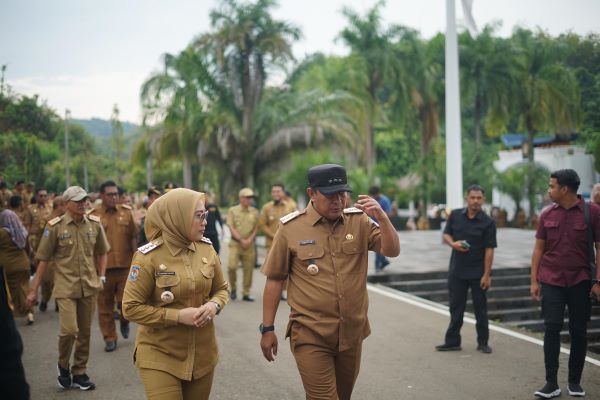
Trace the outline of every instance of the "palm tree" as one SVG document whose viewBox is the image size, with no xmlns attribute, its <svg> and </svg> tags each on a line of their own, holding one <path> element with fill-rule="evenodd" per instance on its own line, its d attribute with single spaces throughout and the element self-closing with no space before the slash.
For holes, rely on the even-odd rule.
<svg viewBox="0 0 600 400">
<path fill-rule="evenodd" d="M 527 188 L 529 203 L 529 210 L 528 219 L 530 224 L 535 211 L 535 184 L 534 151 L 533 140 L 536 133 L 551 130 L 555 132 L 562 130 L 572 131 L 577 127 L 579 119 L 579 85 L 574 73 L 563 65 L 560 61 L 561 54 L 546 35 L 540 32 L 535 35 L 530 30 L 516 29 L 511 39 L 518 46 L 516 91 L 513 95 L 515 111 L 519 117 L 520 123 L 527 131 L 527 146 L 526 150 L 529 163 L 528 171 Z"/>
<path fill-rule="evenodd" d="M 475 39 L 466 31 L 460 37 L 461 93 L 472 101 L 474 126 L 474 134 L 476 151 L 480 148 L 481 142 L 482 121 L 485 114 L 487 134 L 494 134 L 505 125 L 510 115 L 510 96 L 514 91 L 515 60 L 514 59 L 516 52 L 511 42 L 507 40 L 493 37 L 496 26 L 487 25 Z"/>
<path fill-rule="evenodd" d="M 255 162 L 252 150 L 255 146 L 254 117 L 264 89 L 268 70 L 275 68 L 282 68 L 288 61 L 293 60 L 291 44 L 301 36 L 300 30 L 291 24 L 273 19 L 269 12 L 277 3 L 273 0 L 258 0 L 254 3 L 240 3 L 234 0 L 224 0 L 219 8 L 210 12 L 213 32 L 202 35 L 194 41 L 193 46 L 201 50 L 210 58 L 211 74 L 217 85 L 213 86 L 215 99 L 220 103 L 220 110 L 231 112 L 241 130 L 241 135 L 237 136 L 234 131 L 230 132 L 238 139 L 238 145 L 246 149 L 242 155 L 241 176 L 237 177 L 240 184 L 253 186 L 255 174 Z"/>
<path fill-rule="evenodd" d="M 381 117 L 382 89 L 391 79 L 395 71 L 394 64 L 398 61 L 392 49 L 394 41 L 399 38 L 404 29 L 397 25 L 391 25 L 385 29 L 382 25 L 382 18 L 379 10 L 385 5 L 385 1 L 379 1 L 363 17 L 349 7 L 343 7 L 342 12 L 349 24 L 340 32 L 339 36 L 342 40 L 351 50 L 351 54 L 357 56 L 358 66 L 366 75 L 365 84 L 367 115 L 368 119 L 366 130 L 366 155 L 365 160 L 369 174 L 376 162 L 375 141 L 375 124 L 377 119 Z"/>
<path fill-rule="evenodd" d="M 206 115 L 204 105 L 206 98 L 205 92 L 210 85 L 205 61 L 202 54 L 191 48 L 187 48 L 177 56 L 165 53 L 164 60 L 164 70 L 151 76 L 142 86 L 141 97 L 145 115 L 145 119 L 153 119 L 162 122 L 161 128 L 154 133 L 158 136 L 159 152 L 162 156 L 168 158 L 181 159 L 183 164 L 183 181 L 185 187 L 192 188 L 192 169 L 198 162 L 196 155 L 200 139 L 205 130 Z"/>
</svg>

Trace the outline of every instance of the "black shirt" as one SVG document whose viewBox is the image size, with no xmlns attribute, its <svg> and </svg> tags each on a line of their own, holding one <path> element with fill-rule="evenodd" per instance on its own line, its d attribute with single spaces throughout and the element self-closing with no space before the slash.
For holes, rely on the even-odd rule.
<svg viewBox="0 0 600 400">
<path fill-rule="evenodd" d="M 216 222 L 218 222 L 221 227 L 223 227 L 223 222 L 222 222 L 219 210 L 216 204 L 206 204 L 206 208 L 209 212 L 207 216 L 207 224 L 205 229 L 205 233 L 210 234 L 217 234 Z"/>
<path fill-rule="evenodd" d="M 481 211 L 472 219 L 468 218 L 467 209 L 463 208 L 452 211 L 445 227 L 444 233 L 452 236 L 455 241 L 462 240 L 466 240 L 471 246 L 469 252 L 459 252 L 453 249 L 450 261 L 449 271 L 452 276 L 462 279 L 478 279 L 483 276 L 484 270 L 485 248 L 497 248 L 496 235 L 496 226 L 494 221 L 488 215 Z"/>
</svg>

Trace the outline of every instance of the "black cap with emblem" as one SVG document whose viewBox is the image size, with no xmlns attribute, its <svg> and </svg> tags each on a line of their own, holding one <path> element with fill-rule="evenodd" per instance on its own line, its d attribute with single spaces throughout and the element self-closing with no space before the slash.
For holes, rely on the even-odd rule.
<svg viewBox="0 0 600 400">
<path fill-rule="evenodd" d="M 312 167 L 308 170 L 308 178 L 309 186 L 325 195 L 329 195 L 340 192 L 352 192 L 352 188 L 348 185 L 346 171 L 342 166 L 335 164 L 323 164 Z"/>
</svg>

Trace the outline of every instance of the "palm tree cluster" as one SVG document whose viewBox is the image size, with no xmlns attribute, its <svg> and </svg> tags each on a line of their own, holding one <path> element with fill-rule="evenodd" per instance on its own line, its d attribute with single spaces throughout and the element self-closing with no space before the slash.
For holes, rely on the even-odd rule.
<svg viewBox="0 0 600 400">
<path fill-rule="evenodd" d="M 134 160 L 145 166 L 149 174 L 169 163 L 181 163 L 184 187 L 193 187 L 208 182 L 223 195 L 233 194 L 240 186 L 258 186 L 274 179 L 281 179 L 309 154 L 325 154 L 330 161 L 344 161 L 353 169 L 364 169 L 363 175 L 397 191 L 396 183 L 402 176 L 417 175 L 417 187 L 408 188 L 408 198 L 419 201 L 423 209 L 431 201 L 444 202 L 444 37 L 441 33 L 428 40 L 409 27 L 383 23 L 381 12 L 384 4 L 381 0 L 363 15 L 349 8 L 341 10 L 347 22 L 337 38 L 350 52 L 345 56 L 310 55 L 296 63 L 291 46 L 301 37 L 300 29 L 292 24 L 274 19 L 271 14 L 276 0 L 258 0 L 251 2 L 225 1 L 210 13 L 211 30 L 198 36 L 178 55 L 165 54 L 163 68 L 146 80 L 140 92 L 144 111 L 145 134 L 134 150 Z M 525 132 L 528 139 L 529 176 L 523 191 L 532 200 L 536 193 L 532 138 L 541 133 L 561 134 L 579 132 L 589 134 L 600 129 L 581 109 L 597 110 L 580 93 L 580 81 L 599 81 L 600 41 L 594 34 L 584 38 L 569 33 L 553 39 L 543 32 L 517 28 L 509 39 L 494 36 L 498 26 L 486 26 L 476 37 L 464 32 L 459 36 L 465 170 L 465 185 L 476 182 L 491 186 L 495 174 L 492 163 L 500 146 L 497 136 L 504 132 Z M 577 52 L 588 54 L 587 65 L 582 62 Z M 591 94 L 599 101 L 600 93 L 598 89 Z"/>
</svg>

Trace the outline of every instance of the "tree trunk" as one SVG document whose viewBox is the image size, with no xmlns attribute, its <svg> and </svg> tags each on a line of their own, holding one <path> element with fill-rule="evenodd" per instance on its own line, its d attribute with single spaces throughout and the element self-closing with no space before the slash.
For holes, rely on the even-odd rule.
<svg viewBox="0 0 600 400">
<path fill-rule="evenodd" d="M 146 170 L 147 188 L 150 188 L 153 184 L 153 169 L 152 156 L 148 156 L 146 160 Z"/>
<path fill-rule="evenodd" d="M 376 162 L 375 157 L 375 147 L 374 138 L 375 132 L 373 124 L 369 121 L 367 130 L 366 153 L 366 161 L 367 171 L 370 177 L 371 176 L 374 166 Z"/>
<path fill-rule="evenodd" d="M 183 155 L 183 186 L 186 188 L 191 189 L 192 187 L 192 170 L 190 156 L 185 153 Z"/>
<path fill-rule="evenodd" d="M 528 145 L 527 152 L 528 161 L 527 180 L 527 193 L 529 204 L 529 211 L 527 220 L 529 228 L 533 227 L 532 226 L 533 215 L 535 214 L 535 190 L 534 173 L 535 169 L 534 152 L 534 147 L 533 140 L 535 132 L 530 114 L 527 117 L 527 127 L 528 131 L 527 144 Z"/>
</svg>

